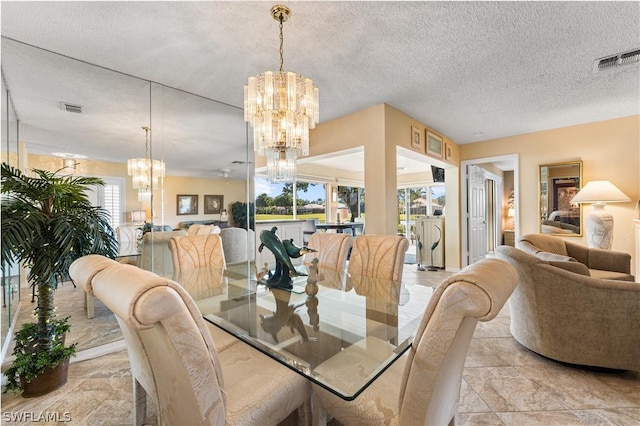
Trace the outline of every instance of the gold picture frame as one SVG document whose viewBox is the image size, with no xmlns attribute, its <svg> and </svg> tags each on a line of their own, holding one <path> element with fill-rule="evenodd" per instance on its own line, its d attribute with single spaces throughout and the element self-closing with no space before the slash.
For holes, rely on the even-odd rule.
<svg viewBox="0 0 640 426">
<path fill-rule="evenodd" d="M 442 158 L 443 156 L 443 141 L 442 137 L 438 135 L 427 130 L 426 133 L 426 150 L 427 154 L 435 157 Z"/>
<path fill-rule="evenodd" d="M 419 152 L 424 153 L 424 144 L 423 135 L 424 135 L 423 131 L 416 127 L 412 126 L 411 129 L 411 145 L 410 143 L 411 148 Z"/>
<path fill-rule="evenodd" d="M 198 214 L 198 195 L 185 195 L 179 194 L 177 195 L 176 214 L 179 215 L 194 215 Z"/>
<path fill-rule="evenodd" d="M 452 160 L 452 147 L 450 143 L 445 143 L 445 160 L 450 161 Z"/>
<path fill-rule="evenodd" d="M 223 204 L 224 196 L 222 195 L 204 195 L 204 214 L 220 214 L 223 208 Z"/>
</svg>

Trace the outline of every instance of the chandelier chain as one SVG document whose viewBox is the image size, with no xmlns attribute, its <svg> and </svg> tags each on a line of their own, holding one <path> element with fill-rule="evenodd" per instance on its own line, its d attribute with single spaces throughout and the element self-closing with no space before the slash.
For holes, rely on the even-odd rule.
<svg viewBox="0 0 640 426">
<path fill-rule="evenodd" d="M 283 71 L 283 39 L 284 41 L 283 34 L 283 17 L 284 16 L 280 15 L 279 20 L 279 28 L 280 48 L 279 52 L 280 54 L 280 73 L 284 72 Z"/>
</svg>

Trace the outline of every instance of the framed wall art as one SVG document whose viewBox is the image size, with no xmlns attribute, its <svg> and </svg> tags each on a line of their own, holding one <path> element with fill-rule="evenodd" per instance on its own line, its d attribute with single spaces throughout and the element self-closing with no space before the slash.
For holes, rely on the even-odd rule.
<svg viewBox="0 0 640 426">
<path fill-rule="evenodd" d="M 424 153 L 424 142 L 423 137 L 424 133 L 419 128 L 412 126 L 411 129 L 411 145 L 410 143 L 411 148 L 417 151 Z"/>
<path fill-rule="evenodd" d="M 445 145 L 445 160 L 449 160 L 448 161 L 452 160 L 452 148 L 451 144 L 447 143 Z"/>
<path fill-rule="evenodd" d="M 426 148 L 427 154 L 431 155 L 435 157 L 442 158 L 443 156 L 443 141 L 441 137 L 427 130 L 426 133 Z"/>
<path fill-rule="evenodd" d="M 177 195 L 177 215 L 194 215 L 198 214 L 198 195 Z"/>
<path fill-rule="evenodd" d="M 204 195 L 204 214 L 220 214 L 222 210 L 223 204 L 223 195 Z"/>
</svg>

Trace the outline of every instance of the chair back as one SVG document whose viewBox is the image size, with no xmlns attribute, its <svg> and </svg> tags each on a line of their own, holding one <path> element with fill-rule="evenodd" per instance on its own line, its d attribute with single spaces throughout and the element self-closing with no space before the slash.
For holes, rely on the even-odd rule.
<svg viewBox="0 0 640 426">
<path fill-rule="evenodd" d="M 130 265 L 121 264 L 99 255 L 90 255 L 79 258 L 71 264 L 70 275 L 75 281 L 105 304 L 116 316 L 126 343 L 135 386 L 140 385 L 156 402 L 159 425 L 184 424 L 225 424 L 226 407 L 222 374 L 212 338 L 193 300 L 180 285 L 168 279 Z"/>
<path fill-rule="evenodd" d="M 388 235 L 364 234 L 355 237 L 349 261 L 348 270 L 350 274 L 382 279 L 395 280 L 400 280 L 402 277 L 404 261 L 404 256 L 408 248 L 408 240 L 402 236 Z"/>
<path fill-rule="evenodd" d="M 221 228 L 217 226 L 213 225 L 193 224 L 187 230 L 187 235 L 191 236 L 194 235 L 199 235 L 218 234 L 221 232 Z"/>
<path fill-rule="evenodd" d="M 152 271 L 161 276 L 167 277 L 171 277 L 173 273 L 173 263 L 171 253 L 168 245 L 170 238 L 177 236 L 186 236 L 186 231 L 181 230 L 177 231 L 148 232 L 144 234 L 140 260 L 140 268 L 147 270 Z"/>
<path fill-rule="evenodd" d="M 314 252 L 305 253 L 304 261 L 305 265 L 310 265 L 314 258 L 318 258 L 318 267 L 334 270 L 340 272 L 344 272 L 347 258 L 352 245 L 352 235 L 345 233 L 319 233 L 317 232 L 312 234 L 307 245 L 308 248 L 318 250 Z"/>
<path fill-rule="evenodd" d="M 465 268 L 440 284 L 432 296 L 426 310 L 409 353 L 402 380 L 400 395 L 400 413 L 399 424 L 414 425 L 445 425 L 450 423 L 457 413 L 463 369 L 471 339 L 478 321 L 489 321 L 497 315 L 517 285 L 518 277 L 516 269 L 506 262 L 496 259 L 484 259 Z"/>
<path fill-rule="evenodd" d="M 222 246 L 222 241 L 219 234 L 208 234 L 204 235 L 197 235 L 178 237 L 174 237 L 169 240 L 169 245 L 172 256 L 174 274 L 179 274 L 184 270 L 207 267 L 214 267 L 222 270 L 226 267 L 225 258 Z"/>
<path fill-rule="evenodd" d="M 255 233 L 252 229 L 247 230 L 243 228 L 235 227 L 222 228 L 220 235 L 222 239 L 222 245 L 225 257 L 226 264 L 236 264 L 255 260 Z"/>
</svg>

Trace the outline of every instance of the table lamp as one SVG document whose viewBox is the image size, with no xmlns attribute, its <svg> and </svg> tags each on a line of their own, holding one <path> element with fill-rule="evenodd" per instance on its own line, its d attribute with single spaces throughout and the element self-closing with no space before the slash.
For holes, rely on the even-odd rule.
<svg viewBox="0 0 640 426">
<path fill-rule="evenodd" d="M 606 203 L 621 202 L 628 202 L 632 200 L 609 181 L 603 180 L 588 182 L 574 197 L 571 201 L 573 203 L 592 203 L 594 209 L 586 216 L 585 223 L 588 247 L 592 248 L 611 249 L 613 237 L 613 216 L 603 208 Z"/>
</svg>

